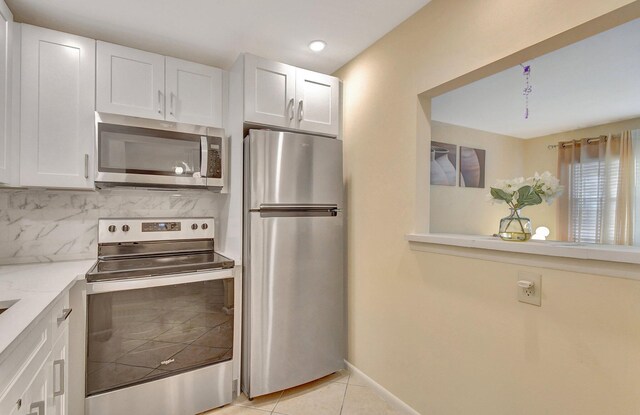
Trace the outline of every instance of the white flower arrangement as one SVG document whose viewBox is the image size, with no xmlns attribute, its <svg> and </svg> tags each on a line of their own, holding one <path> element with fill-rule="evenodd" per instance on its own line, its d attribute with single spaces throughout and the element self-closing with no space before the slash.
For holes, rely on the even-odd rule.
<svg viewBox="0 0 640 415">
<path fill-rule="evenodd" d="M 519 211 L 526 206 L 530 206 L 537 205 L 545 201 L 550 204 L 562 193 L 563 187 L 559 184 L 559 180 L 547 171 L 542 174 L 536 173 L 530 178 L 519 177 L 509 180 L 498 180 L 496 184 L 490 188 L 490 198 L 492 202 L 505 202 L 511 209 L 511 214 L 500 221 L 500 228 L 499 235 L 503 240 L 518 241 L 528 241 L 531 237 L 531 223 L 529 219 L 521 217 Z"/>
<path fill-rule="evenodd" d="M 563 191 L 563 186 L 559 185 L 559 180 L 546 170 L 542 175 L 537 172 L 531 177 L 526 178 L 520 177 L 508 180 L 498 180 L 495 185 L 490 188 L 490 197 L 492 202 L 505 202 L 508 206 L 516 211 L 527 206 L 537 205 L 545 201 L 550 205 Z"/>
</svg>

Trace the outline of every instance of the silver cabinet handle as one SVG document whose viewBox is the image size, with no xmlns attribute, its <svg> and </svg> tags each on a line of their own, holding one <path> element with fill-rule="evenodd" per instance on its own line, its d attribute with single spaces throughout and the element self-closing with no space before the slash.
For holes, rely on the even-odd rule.
<svg viewBox="0 0 640 415">
<path fill-rule="evenodd" d="M 59 325 L 63 322 L 68 318 L 72 311 L 72 308 L 67 308 L 69 309 L 64 309 L 62 310 L 62 314 L 61 316 L 57 318 L 57 324 Z"/>
<path fill-rule="evenodd" d="M 162 104 L 161 106 L 162 93 L 159 89 L 158 92 L 158 114 L 162 114 Z"/>
<path fill-rule="evenodd" d="M 85 179 L 88 179 L 89 177 L 89 154 L 85 154 L 84 157 L 84 175 Z"/>
<path fill-rule="evenodd" d="M 45 415 L 45 400 L 41 401 L 35 402 L 30 405 L 30 412 L 26 415 Z M 38 412 L 34 412 L 34 409 L 38 410 L 36 411 Z"/>
<path fill-rule="evenodd" d="M 174 99 L 174 95 L 172 91 L 170 94 L 170 113 L 173 117 L 174 113 L 174 103 L 173 105 Z"/>
<path fill-rule="evenodd" d="M 289 109 L 289 117 L 290 121 L 293 120 L 294 116 L 294 98 L 291 98 L 288 105 Z"/>
<path fill-rule="evenodd" d="M 65 375 L 65 360 L 63 359 L 58 359 L 60 360 L 56 360 L 53 362 L 54 370 L 54 374 L 55 372 L 55 366 L 59 366 L 60 373 L 59 380 L 59 390 L 57 391 L 54 390 L 53 396 L 56 397 L 64 395 L 65 391 L 64 387 Z"/>
<path fill-rule="evenodd" d="M 303 101 L 304 100 L 300 100 L 299 103 L 299 108 L 298 121 L 302 121 L 304 116 Z"/>
</svg>

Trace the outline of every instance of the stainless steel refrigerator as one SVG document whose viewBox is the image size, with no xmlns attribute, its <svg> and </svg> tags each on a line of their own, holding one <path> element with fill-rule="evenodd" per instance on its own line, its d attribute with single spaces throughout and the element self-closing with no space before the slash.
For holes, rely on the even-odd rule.
<svg viewBox="0 0 640 415">
<path fill-rule="evenodd" d="M 342 142 L 331 138 L 265 130 L 251 130 L 244 141 L 245 169 L 243 287 L 243 366 L 242 389 L 251 398 L 306 383 L 344 368 L 345 348 L 343 216 Z"/>
</svg>

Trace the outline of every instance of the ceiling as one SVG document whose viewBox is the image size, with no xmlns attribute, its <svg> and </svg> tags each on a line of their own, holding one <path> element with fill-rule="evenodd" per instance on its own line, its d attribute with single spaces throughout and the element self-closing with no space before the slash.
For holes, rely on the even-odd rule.
<svg viewBox="0 0 640 415">
<path fill-rule="evenodd" d="M 325 0 L 321 1 L 305 0 L 111 0 L 105 1 L 87 0 L 6 0 L 16 20 L 23 22 L 176 57 L 212 65 L 228 69 L 240 53 L 248 52 L 267 58 L 326 73 L 332 73 L 425 5 L 430 0 Z M 315 38 L 327 41 L 327 48 L 321 54 L 310 51 L 306 45 Z"/>
<path fill-rule="evenodd" d="M 531 67 L 530 79 L 532 90 L 529 96 L 529 119 L 524 119 L 525 99 L 523 92 L 525 81 L 522 66 L 517 66 L 436 97 L 432 100 L 432 119 L 438 121 L 521 138 L 531 138 L 640 117 L 640 18 L 527 62 L 522 63 Z"/>
</svg>

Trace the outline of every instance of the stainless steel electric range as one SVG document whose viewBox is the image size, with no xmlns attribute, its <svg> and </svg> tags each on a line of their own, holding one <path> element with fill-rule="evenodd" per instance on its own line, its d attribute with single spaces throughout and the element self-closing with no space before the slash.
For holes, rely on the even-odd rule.
<svg viewBox="0 0 640 415">
<path fill-rule="evenodd" d="M 86 411 L 88 415 L 125 414 L 185 414 L 190 415 L 229 403 L 232 399 L 234 327 L 234 261 L 214 252 L 214 218 L 171 219 L 100 219 L 98 226 L 98 261 L 87 274 Z"/>
</svg>

